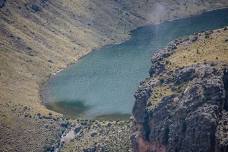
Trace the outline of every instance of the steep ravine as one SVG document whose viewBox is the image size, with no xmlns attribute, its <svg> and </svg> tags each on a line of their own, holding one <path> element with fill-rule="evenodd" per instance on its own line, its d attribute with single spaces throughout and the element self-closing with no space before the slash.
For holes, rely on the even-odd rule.
<svg viewBox="0 0 228 152">
<path fill-rule="evenodd" d="M 152 58 L 152 66 L 150 70 L 150 77 L 141 83 L 138 90 L 135 94 L 136 100 L 133 112 L 134 117 L 132 131 L 131 141 L 135 152 L 224 152 L 228 151 L 228 130 L 227 125 L 228 121 L 227 102 L 227 71 L 228 67 L 227 52 L 227 26 L 223 29 L 196 34 L 188 38 L 175 40 L 165 49 L 159 50 Z"/>
</svg>

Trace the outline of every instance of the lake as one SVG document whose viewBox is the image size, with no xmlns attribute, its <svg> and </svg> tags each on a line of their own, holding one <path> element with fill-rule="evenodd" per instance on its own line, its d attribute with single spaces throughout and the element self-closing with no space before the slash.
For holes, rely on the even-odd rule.
<svg viewBox="0 0 228 152">
<path fill-rule="evenodd" d="M 95 50 L 75 63 L 51 78 L 45 86 L 45 91 L 44 95 L 45 105 L 50 109 L 66 115 L 67 116 L 85 119 L 127 119 L 131 113 L 134 102 L 134 94 L 140 81 L 149 76 L 148 71 L 151 65 L 150 59 L 153 53 L 160 48 L 166 47 L 171 40 L 198 32 L 219 28 L 228 25 L 228 9 L 223 9 L 205 13 L 200 15 L 174 21 L 165 22 L 161 24 L 141 27 L 131 32 L 131 37 L 129 40 L 117 45 L 111 45 Z"/>
</svg>

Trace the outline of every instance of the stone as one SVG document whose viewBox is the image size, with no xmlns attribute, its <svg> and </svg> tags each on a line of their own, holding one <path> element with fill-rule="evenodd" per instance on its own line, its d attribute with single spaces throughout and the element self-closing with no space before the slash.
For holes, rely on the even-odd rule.
<svg viewBox="0 0 228 152">
<path fill-rule="evenodd" d="M 76 126 L 74 130 L 75 134 L 76 134 L 80 132 L 82 128 L 81 126 L 77 126 L 77 128 Z"/>
<path fill-rule="evenodd" d="M 62 122 L 61 122 L 60 126 L 64 128 L 68 128 L 70 124 L 68 121 L 64 121 Z"/>
<path fill-rule="evenodd" d="M 194 42 L 198 40 L 198 36 L 196 35 L 195 35 L 191 37 L 191 42 Z"/>
<path fill-rule="evenodd" d="M 0 0 L 0 8 L 3 8 L 5 6 L 6 0 Z"/>
<path fill-rule="evenodd" d="M 88 149 L 83 149 L 83 152 L 96 152 L 96 147 L 94 146 L 95 147 L 86 148 Z"/>
<path fill-rule="evenodd" d="M 41 9 L 38 5 L 34 4 L 32 4 L 31 8 L 34 13 L 40 11 L 41 11 Z"/>
<path fill-rule="evenodd" d="M 95 130 L 91 132 L 91 137 L 95 137 L 97 134 L 97 132 Z"/>
</svg>

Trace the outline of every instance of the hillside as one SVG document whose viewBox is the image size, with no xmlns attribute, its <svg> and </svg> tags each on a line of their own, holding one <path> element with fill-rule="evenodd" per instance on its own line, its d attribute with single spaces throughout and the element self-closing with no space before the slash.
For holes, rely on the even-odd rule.
<svg viewBox="0 0 228 152">
<path fill-rule="evenodd" d="M 135 95 L 136 99 L 135 105 L 133 110 L 134 120 L 132 139 L 135 151 L 143 152 L 152 151 L 176 151 L 185 152 L 196 151 L 207 152 L 211 151 L 216 152 L 224 152 L 228 150 L 227 121 L 228 120 L 227 109 L 228 102 L 227 97 L 227 91 L 228 45 L 228 31 L 226 26 L 224 29 L 209 31 L 193 35 L 188 38 L 180 39 L 174 41 L 166 48 L 157 52 L 152 58 L 152 65 L 149 78 L 142 82 L 138 90 Z"/>
<path fill-rule="evenodd" d="M 196 14 L 209 10 L 221 8 L 228 6 L 227 0 L 207 1 L 190 1 L 183 3 L 182 0 L 172 1 L 159 0 L 159 2 L 154 0 L 130 0 L 125 2 L 118 0 L 24 0 L 17 1 L 12 0 L 0 0 L 0 87 L 0 148 L 4 151 L 32 151 L 40 151 L 48 147 L 59 139 L 65 127 L 67 120 L 60 114 L 50 111 L 43 106 L 39 93 L 40 87 L 49 77 L 52 74 L 66 67 L 70 64 L 75 62 L 81 57 L 92 51 L 92 49 L 101 47 L 107 44 L 118 43 L 129 38 L 128 32 L 137 27 L 150 23 L 158 23 L 167 20 L 171 20 Z"/>
</svg>

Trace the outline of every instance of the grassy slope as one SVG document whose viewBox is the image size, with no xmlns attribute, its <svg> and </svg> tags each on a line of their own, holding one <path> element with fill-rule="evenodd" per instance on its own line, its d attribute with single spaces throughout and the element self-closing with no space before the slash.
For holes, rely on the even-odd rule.
<svg viewBox="0 0 228 152">
<path fill-rule="evenodd" d="M 190 44 L 185 44 L 185 43 L 177 46 L 177 48 L 173 54 L 163 61 L 167 63 L 165 68 L 169 71 L 174 71 L 181 68 L 193 65 L 193 64 L 206 63 L 211 63 L 211 64 L 215 63 L 219 66 L 218 68 L 222 67 L 224 65 L 228 66 L 228 30 L 220 29 L 216 30 L 214 30 L 212 34 L 199 33 L 198 39 L 194 42 Z M 160 102 L 163 97 L 174 94 L 180 92 L 182 92 L 187 88 L 188 84 L 186 83 L 187 84 L 182 84 L 175 86 L 176 89 L 171 88 L 174 86 L 168 86 L 164 84 L 160 85 L 153 89 L 155 89 L 155 93 L 153 93 L 149 100 L 150 100 L 150 104 L 152 108 L 156 107 Z M 167 79 L 167 78 L 160 76 L 160 79 Z"/>
<path fill-rule="evenodd" d="M 156 23 L 164 20 L 191 15 L 206 10 L 223 7 L 228 5 L 226 0 L 218 0 L 218 3 L 201 2 L 199 4 L 187 4 L 188 8 L 184 8 L 185 4 L 170 0 L 161 2 L 162 6 L 152 0 L 145 5 L 146 1 L 134 0 L 126 2 L 122 2 L 111 0 L 49 0 L 45 1 L 33 0 L 22 0 L 18 1 L 12 0 L 7 0 L 6 6 L 0 9 L 0 88 L 0 145 L 0 149 L 11 151 L 19 150 L 20 151 L 29 151 L 32 149 L 35 151 L 40 151 L 44 144 L 51 142 L 51 138 L 56 138 L 58 129 L 58 125 L 54 120 L 51 125 L 49 120 L 40 120 L 36 119 L 38 113 L 44 115 L 48 115 L 49 111 L 41 104 L 39 93 L 39 86 L 53 73 L 73 62 L 74 62 L 82 56 L 88 53 L 94 48 L 100 47 L 106 44 L 117 42 L 127 38 L 128 31 L 146 23 L 151 22 Z M 31 9 L 33 4 L 37 5 L 41 10 L 37 12 Z M 160 15 L 153 10 L 158 11 L 161 9 L 167 13 Z M 61 116 L 59 114 L 52 112 L 57 117 Z M 48 124 L 50 127 L 43 127 Z"/>
<path fill-rule="evenodd" d="M 0 10 L 1 21 L 0 40 L 1 38 L 0 55 L 0 75 L 1 79 L 0 84 L 1 88 L 0 95 L 0 102 L 1 106 L 0 111 L 1 114 L 0 119 L 1 125 L 0 138 L 0 149 L 12 151 L 16 149 L 20 151 L 31 151 L 29 150 L 39 151 L 46 144 L 52 142 L 51 138 L 55 139 L 60 129 L 54 121 L 50 128 L 43 127 L 51 122 L 37 119 L 37 112 L 47 116 L 49 112 L 40 102 L 39 91 L 39 87 L 42 82 L 47 79 L 50 74 L 55 72 L 60 69 L 65 67 L 70 63 L 74 62 L 80 57 L 88 53 L 93 48 L 99 47 L 108 43 L 112 43 L 118 39 L 119 40 L 128 36 L 121 33 L 106 35 L 104 32 L 88 26 L 93 15 L 93 11 L 88 11 L 90 7 L 98 7 L 97 4 L 89 3 L 89 1 L 79 1 L 75 2 L 66 0 L 64 4 L 60 1 L 51 1 L 46 4 L 40 12 L 33 13 L 31 9 L 31 2 L 25 1 L 13 1 L 7 1 L 6 7 Z M 103 29 L 111 33 L 116 26 L 104 25 Z M 107 15 L 105 18 L 111 18 L 101 8 L 97 13 Z M 27 117 L 27 113 L 31 115 L 31 119 Z M 29 107 L 28 110 L 24 111 L 24 107 Z M 102 6 L 106 9 L 107 6 Z M 25 4 L 27 5 L 27 10 Z"/>
<path fill-rule="evenodd" d="M 80 133 L 77 134 L 76 137 L 66 144 L 65 144 L 61 150 L 61 152 L 70 152 L 75 151 L 80 152 L 84 150 L 85 149 L 89 149 L 95 147 L 99 152 L 98 148 L 99 149 L 103 149 L 103 151 L 114 152 L 126 152 L 130 150 L 131 148 L 131 144 L 129 139 L 130 131 L 131 133 L 130 128 L 131 126 L 130 121 L 97 121 L 90 123 L 89 122 L 86 128 L 81 129 Z M 94 132 L 96 135 L 93 136 Z"/>
<path fill-rule="evenodd" d="M 173 70 L 177 68 L 179 68 L 192 65 L 193 64 L 208 62 L 216 62 L 221 63 L 228 64 L 228 32 L 226 29 L 225 31 L 221 29 L 214 33 L 209 35 L 208 38 L 204 38 L 208 36 L 202 35 L 199 40 L 190 45 L 185 45 L 178 47 L 177 51 L 172 55 L 168 58 L 168 60 L 171 64 L 166 68 Z"/>
</svg>

